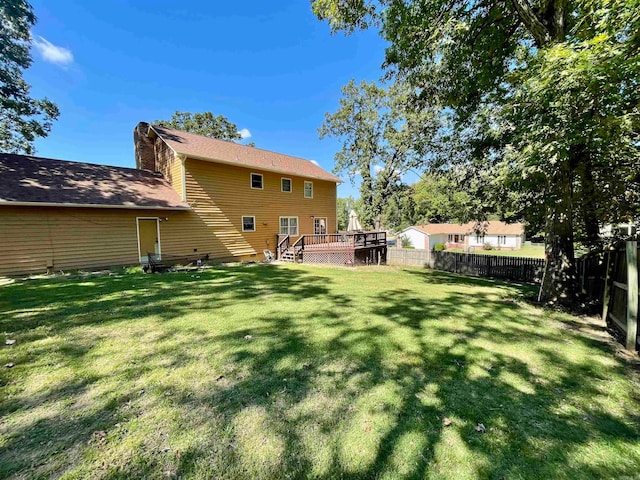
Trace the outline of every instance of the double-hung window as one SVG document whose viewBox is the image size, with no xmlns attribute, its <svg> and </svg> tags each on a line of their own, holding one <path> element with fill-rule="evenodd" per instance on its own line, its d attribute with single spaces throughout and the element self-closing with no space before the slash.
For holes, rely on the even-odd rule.
<svg viewBox="0 0 640 480">
<path fill-rule="evenodd" d="M 251 188 L 254 189 L 263 189 L 263 175 L 261 174 L 255 173 L 251 173 L 250 176 L 250 180 Z"/>
<path fill-rule="evenodd" d="M 280 234 L 285 235 L 298 236 L 298 217 L 280 217 Z"/>
<path fill-rule="evenodd" d="M 255 232 L 256 230 L 255 216 L 243 216 L 242 219 L 242 231 L 245 232 Z"/>
<path fill-rule="evenodd" d="M 313 182 L 308 181 L 304 181 L 304 197 L 307 198 L 313 198 Z"/>
<path fill-rule="evenodd" d="M 498 244 L 501 245 L 505 245 L 506 243 L 506 235 L 499 235 L 498 238 Z"/>
<path fill-rule="evenodd" d="M 288 193 L 292 191 L 292 180 L 289 178 L 283 178 L 285 177 L 281 178 L 281 190 L 282 192 L 286 192 Z"/>
</svg>

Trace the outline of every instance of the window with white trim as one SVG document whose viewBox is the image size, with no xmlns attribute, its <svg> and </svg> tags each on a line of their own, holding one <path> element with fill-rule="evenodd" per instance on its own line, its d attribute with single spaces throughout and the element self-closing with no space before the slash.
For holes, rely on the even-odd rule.
<svg viewBox="0 0 640 480">
<path fill-rule="evenodd" d="M 501 245 L 505 245 L 506 243 L 506 235 L 499 235 L 498 238 L 498 244 Z"/>
<path fill-rule="evenodd" d="M 304 197 L 307 198 L 313 198 L 313 182 L 305 181 L 304 184 Z"/>
<path fill-rule="evenodd" d="M 255 173 L 251 173 L 250 175 L 251 187 L 253 189 L 263 189 L 263 175 L 261 174 Z"/>
<path fill-rule="evenodd" d="M 281 180 L 281 190 L 282 192 L 286 192 L 288 193 L 292 191 L 292 181 L 290 178 L 286 178 L 282 177 Z"/>
<path fill-rule="evenodd" d="M 242 219 L 242 231 L 245 232 L 255 232 L 256 230 L 255 216 L 243 216 Z"/>
<path fill-rule="evenodd" d="M 484 235 L 480 235 L 476 234 L 476 244 L 479 244 L 484 243 Z"/>
<path fill-rule="evenodd" d="M 285 235 L 298 236 L 298 217 L 280 217 L 280 234 Z"/>
</svg>

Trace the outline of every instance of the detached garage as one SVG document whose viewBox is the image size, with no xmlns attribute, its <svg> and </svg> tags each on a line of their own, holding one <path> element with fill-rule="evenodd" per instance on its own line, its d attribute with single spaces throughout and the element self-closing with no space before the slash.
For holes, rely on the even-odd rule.
<svg viewBox="0 0 640 480">
<path fill-rule="evenodd" d="M 160 174 L 141 170 L 0 153 L 0 275 L 35 273 L 43 273 L 47 271 L 135 264 L 146 259 L 147 252 L 160 253 L 178 239 L 178 225 L 172 226 L 172 220 L 178 220 L 189 214 L 190 208 Z"/>
</svg>

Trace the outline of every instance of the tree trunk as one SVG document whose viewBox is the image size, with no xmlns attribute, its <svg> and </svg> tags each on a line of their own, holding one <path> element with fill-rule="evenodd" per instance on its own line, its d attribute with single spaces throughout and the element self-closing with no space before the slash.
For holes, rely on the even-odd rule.
<svg viewBox="0 0 640 480">
<path fill-rule="evenodd" d="M 554 186 L 558 193 L 556 201 L 547 208 L 546 233 L 545 243 L 546 261 L 543 282 L 540 288 L 539 300 L 544 303 L 571 306 L 577 301 L 577 286 L 574 253 L 572 181 L 572 173 L 569 161 L 565 162 Z"/>
<path fill-rule="evenodd" d="M 599 241 L 600 235 L 598 219 L 595 182 L 592 171 L 592 164 L 589 154 L 585 153 L 584 160 L 577 172 L 580 178 L 581 191 L 580 192 L 580 213 L 584 227 L 584 238 L 588 246 L 595 246 Z"/>
<path fill-rule="evenodd" d="M 363 207 L 361 222 L 362 222 L 364 228 L 371 228 L 375 219 L 374 204 L 373 179 L 370 173 L 370 166 L 368 165 L 361 170 L 362 180 L 360 189 Z"/>
</svg>

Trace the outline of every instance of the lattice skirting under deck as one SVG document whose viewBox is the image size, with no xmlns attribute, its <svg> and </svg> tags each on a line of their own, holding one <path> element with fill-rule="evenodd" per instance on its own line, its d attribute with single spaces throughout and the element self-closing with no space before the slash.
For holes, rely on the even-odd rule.
<svg viewBox="0 0 640 480">
<path fill-rule="evenodd" d="M 303 257 L 304 263 L 334 264 L 337 265 L 354 265 L 354 251 L 321 252 L 305 251 Z"/>
</svg>

